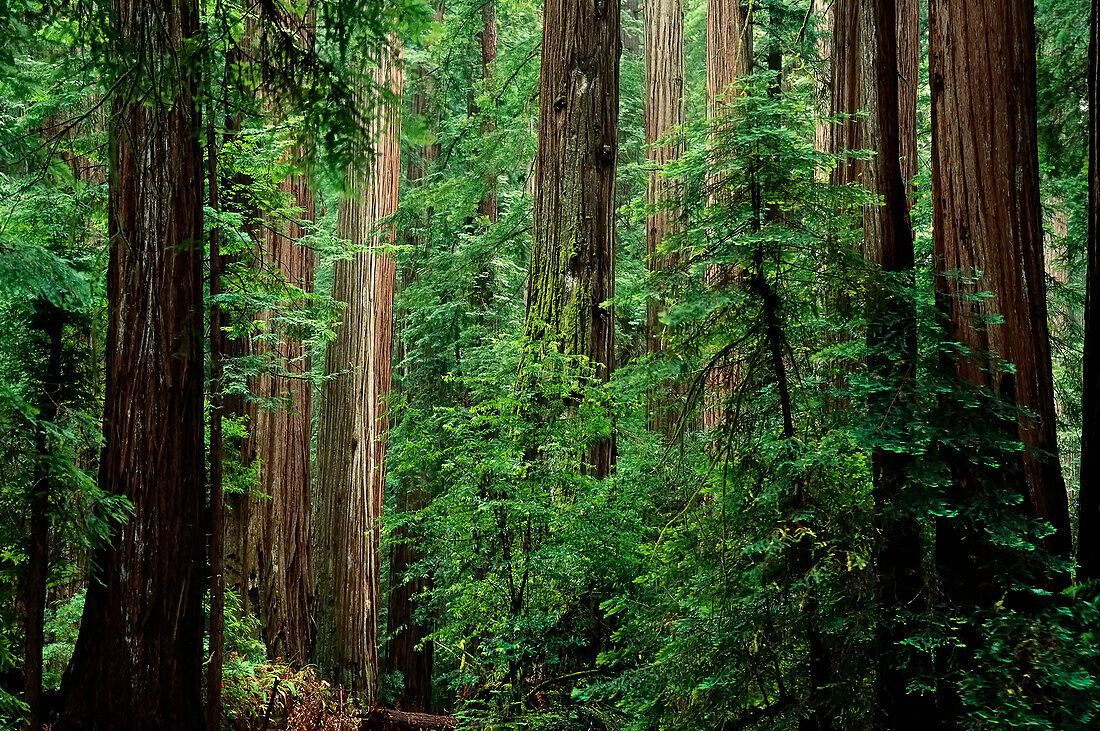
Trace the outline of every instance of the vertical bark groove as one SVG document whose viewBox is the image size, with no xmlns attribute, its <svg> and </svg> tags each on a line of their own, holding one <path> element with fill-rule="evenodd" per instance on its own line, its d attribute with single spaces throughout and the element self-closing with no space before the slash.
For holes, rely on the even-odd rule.
<svg viewBox="0 0 1100 731">
<path fill-rule="evenodd" d="M 933 121 L 934 243 L 938 298 L 954 339 L 966 350 L 956 357 L 953 368 L 962 380 L 988 388 L 1025 410 L 1014 428 L 1026 448 L 1019 465 L 1026 513 L 1049 521 L 1057 531 L 1044 544 L 1057 555 L 1070 555 L 1067 497 L 1057 453 L 1040 204 L 1037 142 L 1034 7 L 1029 0 L 982 1 L 933 0 L 930 7 L 930 63 Z M 945 546 L 943 571 L 949 575 L 966 559 L 956 550 Z M 1011 373 L 997 367 L 996 358 L 1015 366 Z M 980 326 L 993 318 L 1003 318 L 1003 323 Z M 980 291 L 993 293 L 989 298 L 974 298 Z M 972 591 L 960 581 L 959 591 Z"/>
<path fill-rule="evenodd" d="M 562 352 L 587 356 L 606 380 L 615 366 L 613 309 L 608 303 L 613 295 L 615 246 L 615 182 L 619 101 L 620 12 L 618 0 L 548 0 L 545 7 L 540 86 L 539 130 L 534 193 L 534 233 L 527 306 L 527 330 L 532 339 L 559 339 Z M 592 446 L 589 459 L 593 473 L 599 476 L 610 474 L 614 457 L 610 439 Z"/>
<path fill-rule="evenodd" d="M 329 345 L 324 371 L 333 376 L 323 387 L 320 414 L 314 542 L 314 564 L 317 583 L 315 661 L 327 676 L 360 692 L 369 704 L 374 701 L 378 683 L 378 615 L 380 603 L 380 523 L 382 514 L 387 423 L 385 406 L 391 385 L 393 332 L 392 311 L 395 281 L 395 263 L 391 253 L 373 250 L 357 253 L 353 259 L 338 261 L 334 271 L 333 297 L 347 304 L 335 340 Z M 393 242 L 393 232 L 378 233 L 378 223 L 396 210 L 400 172 L 400 116 L 396 103 L 375 116 L 370 133 L 376 141 L 374 158 L 368 174 L 362 169 L 348 171 L 359 197 L 340 201 L 337 232 L 355 245 L 383 245 Z M 375 80 L 400 99 L 402 78 L 399 50 L 395 47 L 382 55 Z"/>
<path fill-rule="evenodd" d="M 128 88 L 113 100 L 109 222 L 111 250 L 108 274 L 109 317 L 104 438 L 99 477 L 103 489 L 129 498 L 134 515 L 119 528 L 90 580 L 79 639 L 63 685 L 66 696 L 62 719 L 56 728 L 198 729 L 203 725 L 201 698 L 204 479 L 202 317 L 202 161 L 192 65 L 184 57 L 198 30 L 194 4 L 161 0 L 115 0 L 114 9 L 122 55 L 140 68 Z"/>
</svg>

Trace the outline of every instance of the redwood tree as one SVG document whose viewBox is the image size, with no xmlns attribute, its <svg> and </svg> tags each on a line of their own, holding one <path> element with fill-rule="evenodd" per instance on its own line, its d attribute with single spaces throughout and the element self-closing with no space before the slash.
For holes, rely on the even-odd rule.
<svg viewBox="0 0 1100 731">
<path fill-rule="evenodd" d="M 388 673 L 400 673 L 403 684 L 394 706 L 405 711 L 426 712 L 431 710 L 434 649 L 433 641 L 425 639 L 431 630 L 430 623 L 416 619 L 416 596 L 430 587 L 429 577 L 421 576 L 405 582 L 405 575 L 423 556 L 423 552 L 413 541 L 413 532 L 405 525 L 396 527 L 390 558 L 390 585 L 387 616 L 390 640 L 386 660 Z M 429 118 L 437 126 L 431 99 L 436 90 L 431 74 L 421 64 L 416 69 L 417 87 L 409 105 L 413 114 Z M 408 156 L 406 177 L 410 185 L 421 185 L 428 171 L 439 157 L 440 149 L 437 141 L 419 148 L 418 152 Z M 399 486 L 395 502 L 400 513 L 411 513 L 428 506 L 429 495 L 414 479 L 405 478 Z M 482 32 L 483 70 L 495 57 L 496 47 L 494 2 L 488 2 L 483 9 L 484 28 Z M 479 213 L 495 221 L 497 207 L 495 198 L 490 195 L 481 201 Z M 405 359 L 405 343 L 397 336 L 394 343 L 394 364 L 401 364 Z M 403 288 L 415 280 L 417 272 L 410 267 L 400 273 L 400 284 Z M 409 235 L 408 244 L 418 249 L 426 244 L 421 236 Z M 407 321 L 408 312 L 398 312 L 395 319 L 400 323 Z M 403 382 L 408 373 L 405 369 L 399 376 Z M 437 13 L 437 19 L 442 21 L 442 8 Z"/>
<path fill-rule="evenodd" d="M 99 483 L 104 489 L 129 499 L 134 515 L 117 527 L 109 547 L 94 560 L 78 642 L 63 684 L 66 696 L 59 728 L 196 729 L 203 724 L 201 701 L 203 555 L 204 543 L 202 297 L 202 160 L 199 143 L 199 117 L 195 103 L 195 65 L 186 55 L 196 43 L 198 17 L 194 3 L 159 0 L 114 0 L 113 9 L 120 57 L 131 69 L 112 102 L 109 231 L 107 384 Z"/>
<path fill-rule="evenodd" d="M 685 123 L 684 85 L 684 14 L 682 0 L 647 0 L 645 7 L 645 139 L 649 161 L 656 168 L 649 172 L 647 188 L 647 203 L 657 209 L 647 217 L 646 235 L 648 264 L 651 270 L 660 271 L 669 266 L 668 256 L 657 253 L 662 241 L 675 230 L 682 211 L 671 203 L 675 196 L 675 191 L 657 168 L 683 155 L 683 145 L 680 141 L 659 143 Z M 662 304 L 652 299 L 647 306 L 647 349 L 651 354 L 663 349 L 659 318 Z M 654 427 L 671 437 L 675 422 L 668 412 L 668 405 L 656 400 L 652 403 Z"/>
<path fill-rule="evenodd" d="M 400 132 L 398 106 L 402 89 L 402 71 L 397 48 L 382 51 L 374 82 L 388 88 L 396 100 L 374 115 L 369 133 L 375 144 L 374 159 L 348 171 L 354 196 L 339 202 L 337 233 L 357 247 L 371 247 L 335 264 L 332 296 L 347 304 L 335 338 L 326 352 L 325 372 L 330 378 L 323 387 L 318 437 L 313 551 L 316 582 L 316 635 L 314 661 L 333 680 L 359 691 L 370 704 L 378 689 L 378 616 L 380 604 L 380 522 L 382 514 L 387 423 L 386 402 L 391 386 L 395 266 L 392 254 L 376 248 L 393 242 L 393 232 L 378 233 L 379 222 L 396 211 L 400 176 Z"/>
<path fill-rule="evenodd" d="M 938 298 L 951 338 L 961 346 L 951 366 L 960 380 L 989 390 L 1022 410 L 1008 430 L 1025 445 L 1022 453 L 1002 467 L 998 478 L 1023 494 L 1025 514 L 1048 521 L 1056 531 L 1043 542 L 1053 553 L 1067 558 L 1071 550 L 1066 490 L 1058 460 L 1048 324 L 1036 136 L 1036 78 L 1033 4 L 1028 0 L 932 0 L 930 7 L 930 63 L 933 127 L 934 242 Z M 991 601 L 990 582 L 976 540 L 959 520 L 944 519 L 937 530 L 941 575 L 947 595 L 963 601 Z M 967 500 L 974 489 L 974 468 L 959 458 L 954 474 L 956 497 Z M 1008 370 L 998 360 L 1013 364 Z"/>
<path fill-rule="evenodd" d="M 1100 458 L 1092 453 L 1100 447 L 1100 320 L 1100 213 L 1100 102 L 1100 63 L 1097 56 L 1100 43 L 1100 0 L 1093 0 L 1091 7 L 1088 78 L 1089 110 L 1088 128 L 1089 132 L 1087 267 L 1085 315 L 1082 445 L 1078 515 L 1078 575 L 1080 579 L 1100 579 L 1100 502 Z"/>
<path fill-rule="evenodd" d="M 733 84 L 740 77 L 752 73 L 753 59 L 752 34 L 745 8 L 739 0 L 707 0 L 706 48 L 707 67 L 706 86 L 707 114 L 710 119 L 722 114 Z M 731 396 L 737 379 L 735 362 L 719 362 L 707 378 L 707 385 L 701 417 L 702 427 L 710 429 L 721 425 L 726 419 L 725 403 Z M 708 277 L 716 282 L 732 274 L 716 267 L 708 271 Z M 708 183 L 712 191 L 711 198 L 721 194 L 721 181 L 713 177 Z"/>
<path fill-rule="evenodd" d="M 310 662 L 313 633 L 312 611 L 313 593 L 310 528 L 312 403 L 309 354 L 302 342 L 289 336 L 279 338 L 279 361 L 285 361 L 285 372 L 261 376 L 254 385 L 257 397 L 280 400 L 279 409 L 253 408 L 250 451 L 259 464 L 259 490 L 264 496 L 248 505 L 248 556 L 258 592 L 257 608 L 269 653 L 299 663 Z M 313 250 L 297 242 L 305 233 L 296 220 L 282 224 L 269 219 L 259 246 L 263 266 L 276 269 L 286 284 L 312 292 L 315 258 Z M 305 222 L 314 218 L 315 202 L 306 177 L 294 174 L 279 184 Z"/>
<path fill-rule="evenodd" d="M 915 141 L 916 87 L 903 81 L 910 63 L 915 61 L 915 46 L 903 44 L 903 39 L 919 37 L 919 16 L 908 11 L 919 4 L 914 0 L 861 0 L 859 10 L 860 35 L 865 43 L 836 47 L 838 62 L 853 52 L 864 56 L 863 102 L 869 116 L 863 127 L 863 148 L 874 150 L 875 156 L 864 164 L 864 184 L 884 202 L 867 210 L 864 217 L 864 251 L 876 274 L 869 303 L 869 369 L 882 388 L 870 397 L 871 417 L 885 431 L 904 430 L 911 417 L 917 349 L 916 317 L 913 307 L 900 287 L 912 285 L 915 256 L 907 190 Z M 876 720 L 879 728 L 902 728 L 912 719 L 929 718 L 926 696 L 906 693 L 909 675 L 900 669 L 898 644 L 905 638 L 905 629 L 894 616 L 901 612 L 920 610 L 923 593 L 920 528 L 915 517 L 904 506 L 906 476 L 911 460 L 908 455 L 880 446 L 872 454 L 874 500 L 882 537 L 876 567 L 883 618 L 879 619 L 876 684 Z M 849 85 L 837 84 L 838 91 Z"/>
<path fill-rule="evenodd" d="M 618 138 L 620 27 L 620 10 L 618 0 L 547 0 L 544 14 L 538 138 L 534 192 L 534 231 L 527 306 L 527 332 L 533 338 L 555 340 L 564 353 L 587 356 L 605 380 L 615 367 L 613 308 L 608 304 L 614 289 L 615 225 L 615 180 Z M 594 475 L 603 476 L 610 473 L 614 458 L 611 439 L 594 444 L 588 457 Z"/>
</svg>

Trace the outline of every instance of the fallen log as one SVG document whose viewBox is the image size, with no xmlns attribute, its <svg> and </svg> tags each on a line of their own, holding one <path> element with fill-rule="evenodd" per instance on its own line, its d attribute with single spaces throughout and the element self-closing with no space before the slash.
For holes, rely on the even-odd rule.
<svg viewBox="0 0 1100 731">
<path fill-rule="evenodd" d="M 405 712 L 387 709 L 375 708 L 368 712 L 364 717 L 361 727 L 361 731 L 448 731 L 457 728 L 458 722 L 454 717 L 421 713 Z"/>
</svg>

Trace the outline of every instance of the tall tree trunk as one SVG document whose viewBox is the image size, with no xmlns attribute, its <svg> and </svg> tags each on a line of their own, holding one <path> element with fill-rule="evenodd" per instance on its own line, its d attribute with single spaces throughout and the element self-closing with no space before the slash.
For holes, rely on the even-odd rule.
<svg viewBox="0 0 1100 731">
<path fill-rule="evenodd" d="M 208 517 L 209 523 L 210 604 L 208 642 L 210 658 L 206 666 L 206 731 L 219 731 L 221 724 L 221 694 L 223 673 L 225 585 L 224 568 L 224 552 L 225 532 L 223 414 L 224 336 L 222 330 L 224 322 L 222 308 L 217 300 L 223 292 L 222 279 L 224 261 L 220 250 L 220 228 L 215 223 L 209 234 L 209 291 L 211 296 L 210 315 L 210 399 L 209 450 L 210 472 Z M 218 159 L 213 104 L 207 103 L 207 148 L 208 204 L 216 216 L 219 212 Z"/>
<path fill-rule="evenodd" d="M 310 535 L 310 447 L 312 428 L 312 402 L 309 353 L 300 341 L 281 331 L 278 358 L 287 375 L 273 374 L 257 377 L 255 387 L 258 397 L 280 401 L 278 408 L 253 408 L 251 453 L 259 463 L 259 490 L 265 497 L 250 501 L 248 526 L 250 530 L 248 555 L 253 557 L 259 616 L 268 653 L 296 663 L 308 663 L 313 650 L 313 583 Z M 263 266 L 276 269 L 286 284 L 312 292 L 316 256 L 311 249 L 298 243 L 305 233 L 298 222 L 280 223 L 270 219 L 264 229 L 260 253 Z M 315 201 L 305 176 L 291 175 L 279 185 L 306 221 L 315 217 Z M 264 316 L 277 332 L 281 329 L 269 315 Z"/>
<path fill-rule="evenodd" d="M 391 639 L 387 657 L 387 671 L 400 673 L 404 684 L 395 704 L 401 711 L 430 712 L 432 708 L 432 674 L 434 655 L 434 643 L 425 639 L 431 630 L 430 625 L 415 618 L 415 596 L 430 588 L 430 577 L 422 576 L 405 583 L 403 577 L 422 557 L 422 553 L 411 540 L 413 534 L 403 525 L 395 530 L 395 542 L 391 551 L 389 604 L 387 617 Z M 432 106 L 436 86 L 422 65 L 415 69 L 419 80 L 418 88 L 411 101 L 411 110 L 415 115 L 429 117 L 438 126 Z M 406 175 L 410 185 L 419 185 L 440 154 L 439 145 L 435 143 L 422 147 L 419 155 L 409 155 Z M 430 498 L 413 477 L 404 481 L 396 498 L 398 512 L 411 513 L 426 507 Z M 483 19 L 486 24 L 482 31 L 483 72 L 495 57 L 496 48 L 494 3 L 490 0 L 483 8 Z M 479 213 L 495 221 L 496 201 L 491 193 L 481 200 Z M 394 363 L 401 364 L 405 358 L 404 342 L 396 338 Z M 416 271 L 407 269 L 401 273 L 401 287 L 406 286 L 415 279 Z M 418 250 L 427 243 L 418 236 L 409 236 L 409 243 Z M 402 322 L 408 318 L 408 312 L 398 312 L 397 321 Z M 442 8 L 436 17 L 442 21 Z M 409 375 L 403 370 L 402 377 Z"/>
<path fill-rule="evenodd" d="M 198 729 L 203 723 L 201 700 L 204 478 L 202 322 L 202 161 L 193 64 L 185 56 L 197 33 L 197 14 L 193 3 L 158 0 L 115 0 L 113 7 L 124 58 L 140 52 L 134 61 L 141 70 L 113 101 L 109 221 L 111 252 L 108 273 L 109 320 L 104 438 L 99 477 L 101 488 L 129 499 L 134 515 L 118 527 L 109 548 L 97 559 L 89 585 L 80 635 L 63 684 L 66 695 L 62 718 L 56 728 Z"/>
<path fill-rule="evenodd" d="M 24 589 L 23 599 L 26 613 L 24 666 L 24 699 L 27 705 L 27 727 L 33 731 L 40 731 L 44 722 L 41 702 L 44 640 L 44 615 L 46 606 L 49 565 L 50 500 L 53 486 L 50 464 L 50 446 L 47 426 L 56 420 L 62 385 L 62 338 L 65 314 L 47 301 L 41 300 L 36 304 L 32 326 L 42 334 L 46 351 L 46 368 L 42 375 L 36 428 L 34 436 L 36 456 L 30 495 L 30 533 L 27 574 L 23 577 Z"/>
<path fill-rule="evenodd" d="M 1048 521 L 1057 531 L 1043 542 L 1056 556 L 1069 557 L 1070 538 L 1067 496 L 1057 454 L 1051 359 L 1047 319 L 1036 127 L 1036 77 L 1033 3 L 1028 0 L 932 0 L 930 7 L 930 65 L 933 124 L 934 244 L 938 299 L 952 338 L 964 348 L 953 361 L 954 372 L 964 381 L 987 388 L 1029 413 L 1020 415 L 1012 427 L 1025 447 L 1018 464 L 1005 466 L 1001 479 L 1017 483 L 1026 514 Z M 967 601 L 985 594 L 987 581 L 973 573 L 980 559 L 968 554 L 969 537 L 958 535 L 955 520 L 944 520 L 938 532 L 940 571 L 948 596 Z M 967 489 L 969 468 L 961 464 L 956 489 Z M 987 353 L 1014 365 L 1014 372 L 1005 372 Z M 1064 585 L 1066 577 L 1049 577 L 1052 586 Z M 1003 317 L 1003 322 L 982 327 L 975 324 Z M 973 297 L 979 292 L 992 292 L 989 298 Z"/>
<path fill-rule="evenodd" d="M 753 60 L 752 34 L 745 8 L 739 0 L 707 0 L 706 47 L 707 68 L 706 85 L 707 115 L 711 120 L 724 113 L 723 108 L 728 101 L 734 81 L 752 72 Z M 708 376 L 701 416 L 701 424 L 704 429 L 714 429 L 725 423 L 728 415 L 727 403 L 731 397 L 737 380 L 735 357 L 718 364 Z M 708 279 L 716 283 L 735 274 L 714 266 L 708 273 Z M 720 180 L 714 177 L 708 181 L 711 201 L 723 193 Z"/>
<path fill-rule="evenodd" d="M 752 35 L 745 9 L 739 0 L 707 0 L 706 44 L 707 50 L 706 88 L 708 116 L 714 116 L 732 84 L 740 77 L 752 72 Z"/>
<path fill-rule="evenodd" d="M 917 347 L 916 316 L 907 296 L 895 288 L 912 284 L 915 257 L 907 185 L 911 179 L 906 151 L 915 151 L 916 86 L 903 80 L 910 59 L 901 56 L 905 38 L 919 37 L 919 16 L 908 12 L 907 6 L 917 6 L 916 0 L 861 0 L 862 34 L 865 44 L 864 102 L 870 116 L 865 123 L 863 148 L 874 150 L 876 155 L 864 164 L 864 184 L 885 203 L 868 208 L 864 216 L 865 255 L 884 278 L 875 281 L 869 302 L 869 370 L 883 385 L 870 399 L 871 418 L 885 430 L 904 429 L 911 416 Z M 882 541 L 877 558 L 878 593 L 882 612 L 878 633 L 876 685 L 876 727 L 884 729 L 906 728 L 919 719 L 931 718 L 930 696 L 906 693 L 909 676 L 899 668 L 899 643 L 906 635 L 895 616 L 900 612 L 916 612 L 922 608 L 923 579 L 920 527 L 915 517 L 900 507 L 911 457 L 879 447 L 872 454 L 874 497 Z"/>
<path fill-rule="evenodd" d="M 685 123 L 684 82 L 684 14 L 682 0 L 645 0 L 645 140 L 650 164 L 659 168 L 682 156 L 684 149 L 682 141 L 657 145 Z M 682 213 L 680 207 L 672 203 L 678 193 L 657 169 L 650 171 L 647 186 L 647 203 L 658 208 L 647 219 L 646 233 L 648 265 L 652 271 L 663 271 L 672 263 L 668 255 L 659 255 L 658 250 L 662 242 L 677 229 Z M 651 298 L 647 305 L 647 351 L 652 354 L 664 350 L 659 317 L 664 307 L 659 300 Z M 670 439 L 677 423 L 669 404 L 655 397 L 651 404 L 651 426 Z"/>
<path fill-rule="evenodd" d="M 496 15 L 496 0 L 486 0 L 482 10 L 483 25 L 480 34 L 480 38 L 482 54 L 482 73 L 487 89 L 492 88 L 492 81 L 495 75 L 498 41 L 498 33 Z M 499 205 L 496 193 L 496 177 L 495 170 L 490 170 L 486 182 L 487 192 L 479 203 L 479 214 L 486 217 L 490 223 L 496 223 L 499 217 Z M 491 122 L 487 122 L 483 127 L 482 131 L 483 135 L 492 133 Z"/>
<path fill-rule="evenodd" d="M 615 179 L 618 141 L 620 12 L 618 0 L 548 0 L 545 7 L 540 86 L 540 111 L 535 180 L 534 233 L 527 306 L 527 333 L 533 339 L 555 339 L 564 353 L 586 355 L 606 380 L 615 366 L 613 309 L 607 302 L 613 297 L 615 245 Z M 608 439 L 591 446 L 589 460 L 593 475 L 606 477 L 614 466 L 613 441 Z"/>
<path fill-rule="evenodd" d="M 1100 59 L 1100 0 L 1093 0 L 1091 5 L 1088 77 L 1089 109 L 1088 225 L 1087 244 L 1088 258 L 1085 321 L 1082 447 L 1078 512 L 1078 578 L 1082 580 L 1100 579 L 1100 452 L 1100 380 Z"/>
<path fill-rule="evenodd" d="M 387 423 L 386 402 L 391 386 L 395 264 L 392 254 L 372 249 L 336 263 L 334 270 L 333 297 L 347 304 L 335 339 L 328 347 L 325 370 L 332 378 L 323 386 L 320 416 L 314 530 L 314 570 L 317 582 L 315 662 L 327 676 L 360 692 L 370 704 L 376 696 L 378 680 L 378 615 L 380 603 L 380 522 L 382 514 Z M 357 198 L 340 201 L 337 232 L 355 245 L 384 245 L 393 242 L 393 231 L 379 234 L 377 224 L 396 210 L 400 175 L 400 117 L 397 102 L 375 115 L 370 133 L 375 142 L 375 158 L 369 167 L 348 171 Z M 402 77 L 399 48 L 383 52 L 375 80 L 400 100 Z"/>
<path fill-rule="evenodd" d="M 833 9 L 833 20 L 831 96 L 831 116 L 848 115 L 857 115 L 863 110 L 865 101 L 862 91 L 863 87 L 865 16 L 865 0 L 836 0 Z M 828 150 L 834 154 L 859 150 L 863 142 L 862 121 L 858 116 L 850 116 L 831 126 Z M 845 185 L 858 181 L 862 161 L 850 158 L 842 160 L 832 172 L 830 178 L 832 185 Z"/>
</svg>

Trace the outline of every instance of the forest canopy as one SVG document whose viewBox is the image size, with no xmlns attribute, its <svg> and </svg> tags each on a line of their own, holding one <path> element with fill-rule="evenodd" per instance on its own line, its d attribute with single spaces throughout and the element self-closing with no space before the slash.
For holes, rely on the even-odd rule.
<svg viewBox="0 0 1100 731">
<path fill-rule="evenodd" d="M 32 729 L 503 729 L 615 731 L 1097 728 L 1100 714 L 1100 0 L 83 0 L 0 4 L 0 650 L 0 727 Z"/>
</svg>

